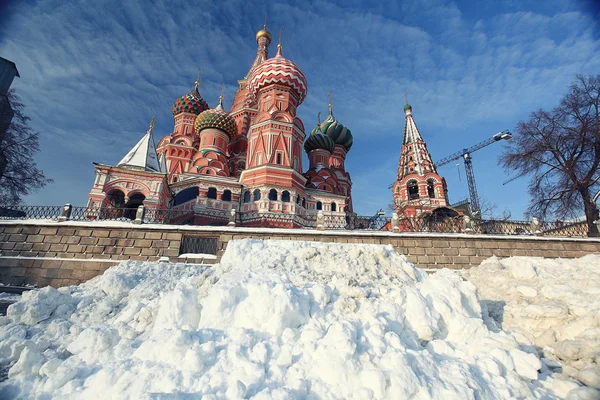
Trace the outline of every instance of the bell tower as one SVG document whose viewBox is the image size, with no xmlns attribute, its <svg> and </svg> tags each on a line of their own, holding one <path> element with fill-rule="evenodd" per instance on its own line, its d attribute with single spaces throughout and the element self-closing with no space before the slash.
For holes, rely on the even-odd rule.
<svg viewBox="0 0 600 400">
<path fill-rule="evenodd" d="M 418 217 L 424 212 L 447 206 L 445 180 L 437 172 L 427 148 L 414 120 L 411 107 L 407 100 L 404 108 L 405 118 L 405 128 L 398 168 L 397 179 L 392 188 L 395 210 L 401 218 L 411 218 Z"/>
</svg>

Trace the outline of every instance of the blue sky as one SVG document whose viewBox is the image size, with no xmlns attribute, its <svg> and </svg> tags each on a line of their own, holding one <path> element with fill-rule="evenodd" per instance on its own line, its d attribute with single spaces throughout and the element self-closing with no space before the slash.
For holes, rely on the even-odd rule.
<svg viewBox="0 0 600 400">
<path fill-rule="evenodd" d="M 225 104 L 229 107 L 239 79 L 246 74 L 257 50 L 254 35 L 268 15 L 268 29 L 275 35 L 283 27 L 284 55 L 298 64 L 307 77 L 310 93 L 298 112 L 308 131 L 315 125 L 317 111 L 327 111 L 327 93 L 333 89 L 334 115 L 352 130 L 355 142 L 345 165 L 352 176 L 354 207 L 359 214 L 370 215 L 391 203 L 390 183 L 395 180 L 404 124 L 404 95 L 407 91 L 414 117 L 435 161 L 465 147 L 471 146 L 502 130 L 510 129 L 536 109 L 554 107 L 578 73 L 600 73 L 600 12 L 592 1 L 547 0 L 543 1 L 457 1 L 435 0 L 385 2 L 357 1 L 251 2 L 238 0 L 214 2 L 172 1 L 83 1 L 41 0 L 4 2 L 0 6 L 0 55 L 15 62 L 22 77 L 13 84 L 27 106 L 33 127 L 41 132 L 41 151 L 36 158 L 39 166 L 56 182 L 25 199 L 28 204 L 85 204 L 94 178 L 92 161 L 116 164 L 143 135 L 152 116 L 156 116 L 156 140 L 172 131 L 171 105 L 176 98 L 192 89 L 198 65 L 203 69 L 201 93 L 212 108 L 217 104 L 221 83 L 225 82 Z M 514 218 L 521 218 L 528 201 L 526 178 L 501 186 L 507 176 L 496 163 L 503 146 L 496 143 L 472 155 L 480 198 L 497 205 L 496 214 L 508 208 Z M 463 166 L 450 164 L 437 171 L 447 179 L 451 203 L 468 196 Z"/>
</svg>

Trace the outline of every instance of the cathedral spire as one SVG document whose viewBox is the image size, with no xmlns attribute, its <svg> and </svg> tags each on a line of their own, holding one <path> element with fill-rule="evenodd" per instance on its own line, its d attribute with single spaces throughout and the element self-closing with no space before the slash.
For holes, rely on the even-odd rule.
<svg viewBox="0 0 600 400">
<path fill-rule="evenodd" d="M 141 169 L 154 172 L 162 172 L 157 156 L 156 148 L 153 136 L 153 131 L 155 118 L 153 116 L 149 128 L 144 136 L 140 140 L 117 165 L 117 167 L 132 167 L 136 169 Z"/>
<path fill-rule="evenodd" d="M 246 81 L 249 77 L 257 66 L 263 62 L 268 58 L 268 47 L 272 40 L 272 35 L 267 30 L 266 19 L 265 22 L 264 27 L 256 33 L 257 49 L 257 53 L 255 58 L 248 72 L 244 78 Z"/>
</svg>

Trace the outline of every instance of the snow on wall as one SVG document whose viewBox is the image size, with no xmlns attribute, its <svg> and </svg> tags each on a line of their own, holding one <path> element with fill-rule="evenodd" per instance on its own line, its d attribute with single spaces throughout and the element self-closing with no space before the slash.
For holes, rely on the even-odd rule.
<svg viewBox="0 0 600 400">
<path fill-rule="evenodd" d="M 478 300 L 474 285 L 447 269 L 427 277 L 390 246 L 283 241 L 243 240 L 230 242 L 220 265 L 209 267 L 128 261 L 81 285 L 29 292 L 0 319 L 0 365 L 8 369 L 8 379 L 0 384 L 0 398 L 30 397 L 81 398 L 179 398 L 346 399 L 498 399 L 567 397 L 584 399 L 596 395 L 574 381 L 553 377 L 537 355 L 522 350 L 514 336 L 498 329 Z"/>
<path fill-rule="evenodd" d="M 600 256 L 589 255 L 581 258 L 573 260 L 514 257 L 505 259 L 491 258 L 485 261 L 479 266 L 462 272 L 463 276 L 475 284 L 478 288 L 481 297 L 504 330 L 513 332 L 520 343 L 531 348 L 536 348 L 546 365 L 564 376 L 578 379 L 587 385 L 600 389 Z"/>
</svg>

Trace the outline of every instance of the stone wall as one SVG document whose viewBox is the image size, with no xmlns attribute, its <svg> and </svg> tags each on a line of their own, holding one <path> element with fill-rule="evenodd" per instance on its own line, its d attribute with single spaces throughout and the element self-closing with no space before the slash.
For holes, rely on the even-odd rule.
<svg viewBox="0 0 600 400">
<path fill-rule="evenodd" d="M 500 257 L 525 256 L 574 258 L 593 253 L 600 253 L 600 239 L 515 236 L 501 236 L 395 233 L 375 231 L 359 231 L 351 232 L 306 230 L 302 229 L 278 229 L 194 226 L 137 225 L 122 223 L 1 221 L 0 226 L 0 283 L 63 286 L 82 282 L 102 273 L 108 268 L 124 260 L 155 261 L 162 257 L 196 263 L 211 263 L 219 260 L 230 240 L 243 238 L 320 241 L 324 242 L 390 244 L 400 253 L 405 255 L 419 267 L 428 269 L 445 268 L 468 268 L 493 255 Z M 216 250 L 217 260 L 212 257 L 188 259 L 179 258 L 182 239 L 187 236 L 213 237 L 218 239 Z"/>
</svg>

